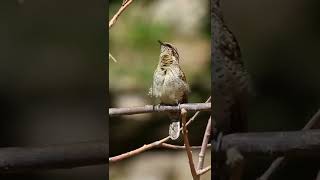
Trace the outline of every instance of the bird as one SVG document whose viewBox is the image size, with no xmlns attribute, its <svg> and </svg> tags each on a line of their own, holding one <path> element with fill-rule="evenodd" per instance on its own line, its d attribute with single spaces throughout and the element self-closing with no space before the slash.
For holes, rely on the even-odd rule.
<svg viewBox="0 0 320 180">
<path fill-rule="evenodd" d="M 225 23 L 223 17 L 220 6 L 220 0 L 212 0 L 211 15 L 212 53 L 211 51 L 212 61 L 212 72 L 213 100 L 213 113 L 216 124 L 217 130 L 227 134 L 237 132 L 247 132 L 247 106 L 250 89 L 249 83 L 250 79 L 249 75 L 241 58 L 241 53 L 238 41 Z"/>
<path fill-rule="evenodd" d="M 250 77 L 241 58 L 241 52 L 239 44 L 236 38 L 224 21 L 223 15 L 220 6 L 220 0 L 211 0 L 211 24 L 212 46 L 211 56 L 212 62 L 212 79 L 211 77 L 213 92 L 213 118 L 216 124 L 216 127 L 212 128 L 213 134 L 212 143 L 215 151 L 219 151 L 222 135 L 239 132 L 248 132 L 248 122 L 247 118 L 248 108 L 248 100 L 249 96 L 252 91 L 252 87 L 250 85 Z M 229 179 L 226 166 L 222 157 L 214 156 L 213 179 L 218 179 L 220 180 Z M 243 162 L 243 157 L 237 148 L 233 147 L 226 150 L 226 162 L 231 168 L 236 169 L 239 162 Z"/>
<path fill-rule="evenodd" d="M 153 81 L 151 89 L 150 87 L 149 95 L 160 101 L 160 105 L 165 105 L 180 106 L 180 104 L 188 102 L 188 94 L 190 91 L 185 75 L 179 64 L 180 58 L 177 48 L 173 44 L 165 42 L 158 40 L 160 47 L 160 52 L 159 61 L 153 75 Z M 180 133 L 180 123 L 181 117 L 180 112 L 169 112 L 168 115 L 171 122 L 169 126 L 169 137 L 173 140 L 179 139 Z"/>
</svg>

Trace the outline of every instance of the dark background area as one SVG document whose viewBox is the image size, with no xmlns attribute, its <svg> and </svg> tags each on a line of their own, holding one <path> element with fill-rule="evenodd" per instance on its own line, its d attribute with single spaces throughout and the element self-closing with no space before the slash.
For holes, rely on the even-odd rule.
<svg viewBox="0 0 320 180">
<path fill-rule="evenodd" d="M 0 107 L 0 147 L 15 146 L 37 146 L 55 144 L 63 144 L 97 140 L 107 140 L 108 132 L 105 108 L 106 108 L 107 64 L 107 30 L 106 26 L 107 6 L 107 1 L 79 1 L 73 0 L 69 1 L 57 0 L 23 0 L 13 1 L 5 0 L 0 2 Z M 38 171 L 30 173 L 0 175 L 0 179 L 26 178 L 31 179 L 107 179 L 106 165 L 101 165 L 62 170 Z"/>
<path fill-rule="evenodd" d="M 320 45 L 320 23 L 319 25 L 320 12 L 318 9 L 320 2 L 315 0 L 299 1 L 301 0 L 257 0 L 244 0 L 240 1 L 222 0 L 222 6 L 227 24 L 234 33 L 239 41 L 242 52 L 243 58 L 252 77 L 255 90 L 256 96 L 252 98 L 252 105 L 249 115 L 249 121 L 250 131 L 279 131 L 300 130 L 316 112 L 320 106 L 320 73 L 319 69 L 320 63 L 319 57 Z M 277 172 L 274 179 L 315 179 L 317 172 L 320 168 L 319 163 L 315 160 L 310 158 L 308 159 L 292 160 Z M 249 164 L 248 173 L 246 179 L 255 179 L 259 175 L 264 172 L 270 163 L 267 159 L 260 159 L 258 162 Z"/>
</svg>

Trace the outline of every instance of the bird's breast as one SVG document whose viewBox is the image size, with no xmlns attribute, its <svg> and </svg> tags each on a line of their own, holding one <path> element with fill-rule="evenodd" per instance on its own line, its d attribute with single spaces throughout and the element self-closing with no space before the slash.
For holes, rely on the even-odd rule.
<svg viewBox="0 0 320 180">
<path fill-rule="evenodd" d="M 176 73 L 172 69 L 168 68 L 166 68 L 166 69 L 155 74 L 154 83 L 154 94 L 156 98 L 160 99 L 161 103 L 170 104 L 175 104 L 181 100 L 184 94 L 187 90 L 186 89 L 186 83 L 178 77 Z"/>
</svg>

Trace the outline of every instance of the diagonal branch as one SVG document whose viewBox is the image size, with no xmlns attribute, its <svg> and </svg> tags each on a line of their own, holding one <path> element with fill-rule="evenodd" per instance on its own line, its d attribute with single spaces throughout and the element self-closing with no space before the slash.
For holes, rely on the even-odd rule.
<svg viewBox="0 0 320 180">
<path fill-rule="evenodd" d="M 258 180 L 268 180 L 269 178 L 272 174 L 281 164 L 285 159 L 285 157 L 279 157 L 273 161 L 269 168 L 265 171 L 263 175 L 258 178 Z M 305 126 L 302 130 L 306 130 L 311 129 L 320 128 L 320 108 L 317 112 L 310 120 Z"/>
<path fill-rule="evenodd" d="M 169 140 L 170 139 L 169 135 L 168 137 L 162 139 L 146 145 L 144 145 L 141 147 L 132 151 L 130 151 L 126 153 L 116 156 L 109 158 L 109 161 L 110 163 L 119 161 L 136 155 L 153 148 L 158 147 L 163 143 Z"/>
<path fill-rule="evenodd" d="M 209 171 L 210 169 L 211 171 L 211 165 L 207 166 L 209 167 L 204 168 L 197 172 L 197 175 L 201 176 L 202 175 Z"/>
<path fill-rule="evenodd" d="M 134 0 L 126 0 L 128 1 L 124 1 L 122 5 L 118 11 L 117 12 L 112 18 L 109 22 L 109 29 L 115 24 L 118 18 L 121 14 L 133 1 Z"/>
<path fill-rule="evenodd" d="M 320 180 L 320 170 L 319 170 L 317 175 L 316 180 Z"/>
</svg>

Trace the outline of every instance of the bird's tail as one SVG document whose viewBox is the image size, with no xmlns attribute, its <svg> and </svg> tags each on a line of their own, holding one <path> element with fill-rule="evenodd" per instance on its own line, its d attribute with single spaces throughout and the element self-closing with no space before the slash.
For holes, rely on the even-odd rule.
<svg viewBox="0 0 320 180">
<path fill-rule="evenodd" d="M 170 113 L 169 112 L 169 117 L 171 121 L 169 127 L 169 135 L 172 140 L 175 140 L 179 138 L 180 134 L 180 113 L 174 112 Z"/>
</svg>

